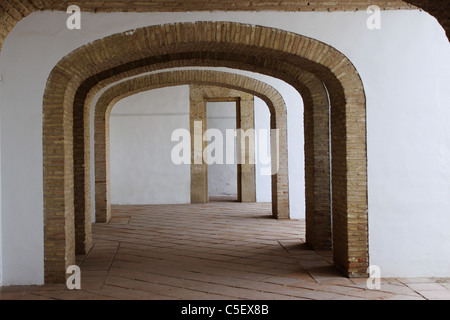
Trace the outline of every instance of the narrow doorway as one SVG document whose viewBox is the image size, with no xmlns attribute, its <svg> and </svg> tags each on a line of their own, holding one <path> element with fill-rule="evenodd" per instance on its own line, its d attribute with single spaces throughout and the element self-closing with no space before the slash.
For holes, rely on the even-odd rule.
<svg viewBox="0 0 450 320">
<path fill-rule="evenodd" d="M 236 140 L 234 135 L 227 134 L 227 130 L 233 130 L 233 133 L 237 128 L 237 103 L 234 101 L 229 102 L 224 101 L 220 102 L 207 102 L 207 131 L 208 147 L 215 161 L 208 165 L 208 193 L 209 201 L 234 202 L 238 201 L 239 188 L 238 183 L 238 167 L 236 159 Z"/>
</svg>

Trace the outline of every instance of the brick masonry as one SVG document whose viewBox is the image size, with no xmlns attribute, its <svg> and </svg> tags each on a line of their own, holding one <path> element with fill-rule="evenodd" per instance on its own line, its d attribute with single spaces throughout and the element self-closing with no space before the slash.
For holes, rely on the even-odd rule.
<svg viewBox="0 0 450 320">
<path fill-rule="evenodd" d="M 190 85 L 190 112 L 191 134 L 191 141 L 194 141 L 194 137 L 195 133 L 194 128 L 196 121 L 202 121 L 202 136 L 199 141 L 203 141 L 203 136 L 207 129 L 207 111 L 206 106 L 207 102 L 219 101 L 236 102 L 236 127 L 243 130 L 254 129 L 254 95 L 237 90 L 222 87 L 199 85 Z M 256 186 L 255 165 L 249 162 L 249 150 L 247 147 L 243 164 L 237 164 L 238 169 L 237 194 L 239 202 L 256 202 Z M 191 203 L 205 203 L 209 202 L 208 186 L 208 166 L 202 159 L 202 163 L 196 164 L 194 160 L 194 143 L 192 145 L 191 184 Z M 247 77 L 245 83 L 251 83 L 256 80 Z M 222 74 L 223 78 L 227 79 L 231 76 L 227 74 Z M 203 142 L 202 151 L 206 148 L 206 142 Z M 252 140 L 254 145 L 255 140 L 253 135 Z"/>
<path fill-rule="evenodd" d="M 333 157 L 333 246 L 336 264 L 349 276 L 365 275 L 368 263 L 367 192 L 365 128 L 365 95 L 359 75 L 348 59 L 335 49 L 313 39 L 276 29 L 225 22 L 200 22 L 193 24 L 189 23 L 158 26 L 137 29 L 133 35 L 117 34 L 86 45 L 67 56 L 56 66 L 49 77 L 44 98 L 44 188 L 46 281 L 62 281 L 66 264 L 73 262 L 74 253 L 73 234 L 74 209 L 73 184 L 73 137 L 74 112 L 83 112 L 85 106 L 74 97 L 89 97 L 91 89 L 117 75 L 150 66 L 177 61 L 188 61 L 192 65 L 219 66 L 231 67 L 264 73 L 284 80 L 311 97 L 313 92 L 323 90 L 322 81 L 329 90 L 331 105 Z"/>
<path fill-rule="evenodd" d="M 330 105 L 325 87 L 316 82 L 311 88 L 311 101 L 305 101 L 304 116 L 305 158 L 305 179 L 306 211 L 306 243 L 313 249 L 332 249 L 331 202 L 330 141 L 329 110 Z"/>
<path fill-rule="evenodd" d="M 197 99 L 191 100 L 191 106 L 196 103 L 201 105 L 199 120 L 205 120 L 203 109 L 205 104 L 205 99 L 213 98 L 216 94 L 220 96 L 229 95 L 233 97 L 239 96 L 247 100 L 253 100 L 254 94 L 267 102 L 271 112 L 284 120 L 283 126 L 279 131 L 286 131 L 286 111 L 284 102 L 280 94 L 270 86 L 257 80 L 235 74 L 209 71 L 179 71 L 154 74 L 133 79 L 121 83 L 108 89 L 99 99 L 95 109 L 95 131 L 96 199 L 96 215 L 97 221 L 109 221 L 111 214 L 111 209 L 109 188 L 110 184 L 109 169 L 109 123 L 110 113 L 114 105 L 120 100 L 133 94 L 161 87 L 185 84 L 192 84 L 197 93 Z M 284 203 L 284 207 L 275 207 L 274 216 L 289 216 L 288 199 L 285 199 L 288 194 L 282 186 L 288 185 L 288 181 L 280 180 L 280 187 L 274 186 L 272 190 L 284 190 L 277 195 L 279 205 Z M 197 178 L 194 174 L 191 178 L 194 189 L 199 188 L 205 178 L 203 164 L 202 164 Z M 280 160 L 287 167 L 287 152 Z M 192 170 L 197 170 L 196 165 L 191 165 Z M 249 183 L 254 185 L 254 177 Z M 282 135 L 286 138 L 286 132 Z M 202 188 L 201 193 L 205 192 Z"/>
</svg>

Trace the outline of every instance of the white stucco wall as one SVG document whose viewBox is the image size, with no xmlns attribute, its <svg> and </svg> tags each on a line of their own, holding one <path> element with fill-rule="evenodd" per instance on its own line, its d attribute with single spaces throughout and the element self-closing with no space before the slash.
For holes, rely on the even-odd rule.
<svg viewBox="0 0 450 320">
<path fill-rule="evenodd" d="M 2 232 L 2 216 L 1 212 L 2 202 L 2 197 L 0 196 L 0 288 L 2 285 L 3 278 L 2 273 L 2 253 L 3 249 L 2 242 L 3 237 Z M 1 169 L 0 171 L 0 195 L 3 194 L 1 192 L 2 185 L 1 182 Z M 1 140 L 1 119 L 0 121 L 0 142 Z M 0 148 L 0 169 L 1 167 L 1 146 Z M 1 112 L 0 114 L 0 120 L 1 118 Z M 1 78 L 1 74 L 0 76 Z"/>
<path fill-rule="evenodd" d="M 265 174 L 266 170 L 270 168 L 271 159 L 270 144 L 270 112 L 266 104 L 262 100 L 255 96 L 254 104 L 255 108 L 255 129 L 257 133 L 256 138 L 256 168 L 255 166 L 256 174 L 255 173 L 256 181 L 256 192 L 257 202 L 272 202 L 271 183 L 271 176 Z M 294 177 L 293 168 L 289 173 L 289 177 Z M 298 169 L 301 173 L 301 163 L 299 163 Z M 262 130 L 266 130 L 267 134 L 265 136 Z M 304 217 L 304 209 L 302 212 Z M 291 201 L 293 201 L 291 196 Z"/>
<path fill-rule="evenodd" d="M 145 204 L 190 203 L 190 165 L 174 165 L 170 158 L 171 150 L 178 142 L 171 142 L 171 135 L 174 130 L 181 129 L 189 130 L 189 86 L 178 86 L 148 91 L 129 97 L 118 102 L 112 111 L 111 120 L 111 199 L 113 204 Z M 237 189 L 237 165 L 213 164 L 208 167 L 208 184 L 210 196 L 225 196 L 236 195 Z M 236 129 L 236 104 L 232 102 L 207 103 L 208 129 L 219 129 L 224 139 L 223 143 L 224 161 L 226 161 L 226 129 Z M 262 174 L 264 168 L 270 168 L 270 163 L 261 164 L 257 162 L 257 201 L 262 202 L 271 202 L 271 178 Z M 256 129 L 264 129 L 269 135 L 270 125 L 270 115 L 267 105 L 261 100 L 255 97 L 255 119 Z M 270 149 L 264 154 L 270 161 Z M 255 158 L 260 161 L 258 153 Z M 266 136 L 266 142 L 270 141 Z"/>
<path fill-rule="evenodd" d="M 367 100 L 370 263 L 381 266 L 382 276 L 450 276 L 450 177 L 450 127 L 447 122 L 450 117 L 450 58 L 450 46 L 443 30 L 434 18 L 421 11 L 382 11 L 382 30 L 370 30 L 366 28 L 367 13 L 363 12 L 331 13 L 206 13 L 83 14 L 82 31 L 68 31 L 65 26 L 67 14 L 59 12 L 34 13 L 17 24 L 7 38 L 0 54 L 0 107 L 2 199 L 1 203 L 2 269 L 3 285 L 20 284 L 41 284 L 43 280 L 42 99 L 48 75 L 61 58 L 83 44 L 108 35 L 134 28 L 156 24 L 205 20 L 227 20 L 275 27 L 309 36 L 329 44 L 342 52 L 353 62 L 364 83 Z"/>
<path fill-rule="evenodd" d="M 184 129 L 189 130 L 189 86 L 180 86 L 153 90 L 135 95 L 119 101 L 113 109 L 111 116 L 111 145 L 111 203 L 116 204 L 147 204 L 190 203 L 190 166 L 185 164 L 175 165 L 171 160 L 171 151 L 175 143 L 171 142 L 172 132 L 178 129 Z"/>
</svg>

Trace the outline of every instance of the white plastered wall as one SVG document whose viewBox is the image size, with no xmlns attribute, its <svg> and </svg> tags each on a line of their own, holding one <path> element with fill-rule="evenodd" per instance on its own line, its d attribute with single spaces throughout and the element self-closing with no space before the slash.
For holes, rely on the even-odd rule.
<svg viewBox="0 0 450 320">
<path fill-rule="evenodd" d="M 3 282 L 2 269 L 2 249 L 3 251 L 2 241 L 3 237 L 2 232 L 2 216 L 1 212 L 2 202 L 2 197 L 0 196 L 0 288 L 1 287 Z M 1 169 L 0 171 L 0 195 L 3 194 L 1 192 L 2 185 L 1 184 Z M 1 147 L 0 148 L 0 169 L 1 167 Z M 1 120 L 0 122 L 0 142 L 1 140 Z M 0 114 L 0 120 L 1 118 L 1 112 Z"/>
<path fill-rule="evenodd" d="M 143 204 L 190 203 L 190 165 L 186 164 L 174 165 L 170 157 L 172 148 L 180 142 L 171 142 L 171 134 L 178 129 L 189 130 L 189 86 L 177 86 L 143 92 L 121 100 L 114 106 L 111 116 L 111 200 L 113 204 L 125 205 L 134 204 Z M 236 195 L 237 189 L 237 165 L 218 164 L 209 166 L 208 173 L 210 196 L 225 196 Z M 219 129 L 224 139 L 223 144 L 224 149 L 223 160 L 226 163 L 226 129 L 236 129 L 236 104 L 232 102 L 217 102 L 207 104 L 208 124 L 208 129 Z M 262 162 L 258 160 L 270 161 L 270 144 L 264 154 L 256 154 L 257 166 L 256 178 L 257 202 L 271 202 L 271 177 L 263 174 L 264 170 L 270 168 L 270 162 Z M 267 105 L 255 96 L 255 121 L 258 138 L 259 134 L 266 135 L 264 140 L 269 143 L 270 127 L 270 114 Z M 258 153 L 259 145 L 255 145 Z"/>
<path fill-rule="evenodd" d="M 255 169 L 256 171 L 256 197 L 257 202 L 272 202 L 271 195 L 272 197 L 271 188 L 271 176 L 264 173 L 270 168 L 271 163 L 270 140 L 270 112 L 266 104 L 260 98 L 255 97 L 254 103 L 255 109 L 255 119 L 256 143 L 256 165 Z M 295 179 L 295 168 L 290 168 L 289 175 L 290 178 Z M 294 211 L 290 215 L 304 218 L 304 208 L 302 208 L 302 215 L 300 215 Z M 301 164 L 300 162 L 296 169 L 303 173 L 301 169 Z M 302 139 L 303 137 L 299 131 L 297 135 Z M 293 201 L 292 196 L 289 201 Z M 295 208 L 293 209 L 291 204 L 291 210 L 295 210 Z M 265 130 L 267 130 L 267 134 L 265 134 Z M 299 156 L 302 160 L 304 158 Z M 294 184 L 294 191 L 295 189 L 295 182 Z M 292 188 L 291 183 L 290 186 Z"/>
<path fill-rule="evenodd" d="M 175 144 L 171 142 L 172 132 L 178 129 L 184 129 L 189 130 L 189 86 L 179 86 L 153 90 L 134 95 L 119 101 L 112 110 L 110 131 L 111 161 L 111 204 L 127 205 L 132 204 L 161 204 L 172 203 L 177 204 L 190 202 L 190 168 L 188 164 L 175 165 L 171 159 L 171 151 Z"/>
<path fill-rule="evenodd" d="M 3 285 L 22 284 L 41 284 L 43 280 L 43 209 L 42 162 L 42 99 L 47 79 L 53 67 L 67 54 L 86 43 L 112 34 L 139 27 L 174 22 L 192 22 L 202 20 L 225 20 L 269 26 L 291 31 L 315 38 L 332 46 L 344 53 L 354 64 L 364 84 L 367 98 L 370 263 L 381 266 L 382 276 L 450 276 L 450 179 L 450 127 L 447 122 L 450 117 L 450 60 L 450 45 L 442 28 L 434 18 L 421 11 L 382 11 L 382 30 L 370 30 L 366 28 L 367 13 L 363 12 L 309 13 L 277 13 L 271 12 L 249 13 L 202 13 L 82 14 L 82 31 L 68 31 L 65 26 L 68 15 L 61 12 L 46 12 L 34 13 L 18 23 L 6 39 L 0 55 L 0 106 L 2 199 L 1 203 L 2 271 Z"/>
</svg>

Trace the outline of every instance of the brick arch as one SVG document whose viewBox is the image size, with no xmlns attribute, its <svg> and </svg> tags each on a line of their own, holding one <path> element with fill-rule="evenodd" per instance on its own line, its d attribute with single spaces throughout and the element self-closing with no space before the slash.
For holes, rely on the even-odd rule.
<svg viewBox="0 0 450 320">
<path fill-rule="evenodd" d="M 303 72 L 301 80 L 305 83 L 296 84 L 296 88 L 301 94 L 304 102 L 305 126 L 306 216 L 306 242 L 311 248 L 319 250 L 332 248 L 331 204 L 330 175 L 329 124 L 329 103 L 326 91 L 321 81 L 309 73 Z M 88 90 L 81 90 L 74 102 L 73 146 L 74 162 L 74 210 L 76 233 L 76 254 L 81 255 L 86 254 L 91 247 L 91 213 L 90 162 L 90 111 L 93 99 L 104 88 L 124 79 L 159 70 L 191 66 L 224 66 L 236 69 L 236 62 L 223 60 L 219 62 L 215 60 L 201 59 L 190 59 L 188 60 L 174 60 L 156 63 L 119 73 L 104 79 Z M 266 72 L 263 68 L 239 62 L 239 67 L 257 72 Z M 277 217 L 288 218 L 287 214 L 277 213 Z M 266 59 L 266 63 L 271 60 Z"/>
<path fill-rule="evenodd" d="M 272 180 L 272 195 L 273 211 L 275 216 L 279 213 L 283 216 L 289 216 L 288 166 L 287 149 L 287 117 L 285 104 L 281 95 L 272 87 L 255 79 L 236 74 L 212 71 L 186 70 L 152 74 L 143 76 L 119 83 L 105 91 L 99 99 L 95 108 L 95 148 L 96 170 L 96 216 L 99 221 L 108 221 L 111 215 L 110 208 L 111 207 L 109 189 L 110 184 L 109 167 L 109 120 L 112 108 L 119 101 L 134 94 L 159 88 L 189 84 L 203 85 L 227 88 L 247 93 L 261 98 L 268 105 L 271 116 L 271 129 L 279 129 L 279 140 L 278 145 L 271 144 L 272 154 L 276 153 L 278 147 L 280 151 L 279 162 L 279 173 Z"/>
<path fill-rule="evenodd" d="M 296 85 L 296 89 L 301 93 L 304 105 L 305 128 L 306 214 L 306 242 L 311 248 L 320 250 L 332 248 L 331 203 L 330 176 L 329 123 L 329 102 L 326 90 L 320 80 L 304 71 L 301 75 L 302 83 Z M 109 85 L 127 78 L 158 70 L 191 66 L 226 66 L 232 68 L 236 68 L 236 62 L 222 60 L 219 64 L 216 60 L 204 59 L 175 60 L 156 63 L 122 72 L 101 81 L 90 89 L 82 98 L 75 99 L 74 106 L 74 158 L 75 192 L 75 215 L 78 241 L 76 247 L 77 254 L 84 254 L 90 249 L 90 243 L 88 235 L 90 229 L 91 209 L 90 172 L 90 141 L 89 132 L 91 104 L 96 94 Z M 265 72 L 264 68 L 250 65 L 240 62 L 239 67 L 257 72 Z M 277 217 L 288 218 L 288 214 L 284 215 L 278 213 Z M 275 63 L 266 58 L 265 63 Z"/>
<path fill-rule="evenodd" d="M 319 41 L 296 34 L 276 29 L 228 22 L 200 22 L 196 23 L 180 23 L 143 28 L 111 36 L 88 44 L 74 51 L 58 63 L 50 74 L 44 96 L 43 114 L 44 158 L 44 194 L 46 281 L 63 281 L 65 266 L 74 262 L 74 247 L 70 239 L 74 239 L 73 146 L 73 132 L 74 106 L 85 99 L 90 90 L 99 83 L 118 74 L 147 66 L 170 61 L 197 60 L 207 66 L 213 61 L 218 65 L 261 72 L 282 79 L 299 89 L 306 88 L 311 94 L 314 87 L 323 91 L 323 83 L 328 88 L 331 105 L 333 175 L 333 246 L 335 265 L 349 276 L 365 275 L 368 264 L 367 195 L 367 184 L 365 122 L 365 98 L 363 86 L 358 74 L 351 62 L 337 50 Z"/>
</svg>

